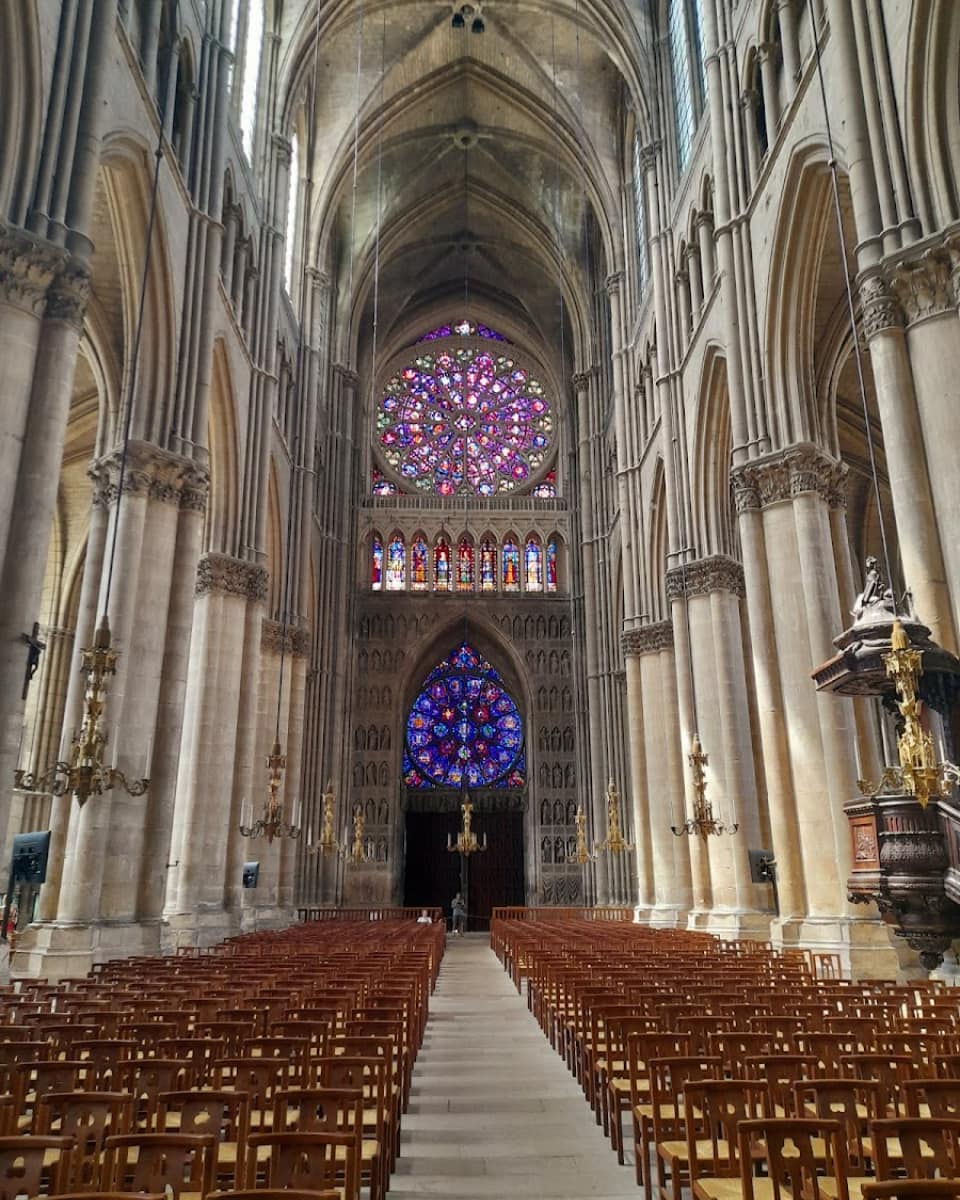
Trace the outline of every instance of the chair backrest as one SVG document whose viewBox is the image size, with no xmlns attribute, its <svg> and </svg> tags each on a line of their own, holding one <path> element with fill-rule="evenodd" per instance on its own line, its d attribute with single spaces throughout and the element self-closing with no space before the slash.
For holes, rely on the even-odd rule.
<svg viewBox="0 0 960 1200">
<path fill-rule="evenodd" d="M 76 1188 L 96 1187 L 99 1177 L 100 1159 L 107 1137 L 130 1133 L 133 1110 L 133 1098 L 127 1093 L 74 1091 L 48 1094 L 39 1102 L 37 1120 L 38 1132 L 73 1138 L 76 1144 L 70 1173 L 69 1186 Z"/>
<path fill-rule="evenodd" d="M 737 1127 L 741 1121 L 761 1119 L 769 1115 L 769 1095 L 766 1085 L 759 1081 L 712 1079 L 687 1082 L 684 1090 L 685 1122 L 691 1183 L 700 1176 L 737 1178 L 741 1174 L 738 1152 Z M 710 1146 L 707 1153 L 703 1148 L 705 1143 Z"/>
<path fill-rule="evenodd" d="M 362 1090 L 355 1088 L 294 1088 L 281 1090 L 276 1094 L 273 1125 L 273 1131 L 277 1133 L 292 1132 L 322 1132 L 355 1133 L 359 1139 L 362 1132 L 364 1100 Z"/>
<path fill-rule="evenodd" d="M 218 1141 L 242 1144 L 245 1140 L 249 1129 L 249 1097 L 246 1092 L 234 1091 L 193 1090 L 160 1093 L 157 1116 L 157 1132 L 178 1130 L 186 1134 L 210 1134 Z"/>
<path fill-rule="evenodd" d="M 870 1122 L 877 1179 L 889 1179 L 895 1170 L 916 1178 L 953 1178 L 960 1174 L 958 1151 L 960 1144 L 960 1119 L 930 1118 L 883 1119 Z"/>
<path fill-rule="evenodd" d="M 881 1102 L 885 1116 L 896 1117 L 903 1115 L 902 1083 L 913 1076 L 913 1061 L 909 1055 L 868 1054 L 845 1055 L 841 1059 L 841 1073 L 860 1079 L 876 1079 L 881 1086 Z"/>
<path fill-rule="evenodd" d="M 866 1169 L 866 1158 L 863 1141 L 864 1119 L 860 1109 L 865 1111 L 866 1119 L 872 1119 L 881 1115 L 881 1090 L 878 1081 L 847 1078 L 821 1078 L 797 1082 L 794 1086 L 795 1110 L 798 1115 L 839 1120 L 843 1124 L 848 1163 L 851 1170 L 863 1174 Z"/>
<path fill-rule="evenodd" d="M 195 1076 L 193 1063 L 186 1059 L 168 1059 L 148 1058 L 135 1060 L 122 1065 L 120 1075 L 123 1086 L 136 1100 L 136 1119 L 147 1125 L 152 1125 L 156 1114 L 160 1093 L 185 1090 L 192 1086 Z"/>
<path fill-rule="evenodd" d="M 818 1060 L 811 1055 L 770 1055 L 747 1056 L 744 1061 L 747 1077 L 764 1081 L 767 1085 L 775 1115 L 789 1116 L 794 1114 L 794 1085 L 799 1081 L 817 1076 L 819 1066 Z"/>
<path fill-rule="evenodd" d="M 13 1200 L 24 1195 L 31 1198 L 66 1190 L 71 1170 L 74 1144 L 72 1138 L 35 1135 L 21 1137 L 0 1137 L 0 1200 Z"/>
<path fill-rule="evenodd" d="M 650 1077 L 650 1099 L 653 1111 L 653 1133 L 655 1142 L 685 1138 L 686 1111 L 684 1097 L 686 1085 L 691 1082 L 721 1078 L 723 1069 L 722 1059 L 718 1056 L 685 1055 L 666 1058 L 654 1058 L 649 1061 Z"/>
<path fill-rule="evenodd" d="M 793 1200 L 820 1200 L 819 1167 L 824 1166 L 826 1175 L 834 1178 L 836 1200 L 849 1200 L 847 1181 L 848 1169 L 844 1149 L 843 1130 L 841 1122 L 821 1119 L 783 1118 L 741 1122 L 738 1128 L 739 1152 L 741 1167 L 741 1183 L 745 1200 L 754 1200 L 754 1164 L 759 1156 L 765 1159 L 774 1200 L 789 1196 Z"/>
<path fill-rule="evenodd" d="M 950 1118 L 960 1118 L 960 1079 L 916 1079 L 903 1081 L 902 1086 L 907 1117 L 921 1117 L 920 1104 L 926 1104 L 930 1116 Z"/>
<path fill-rule="evenodd" d="M 110 1189 L 119 1192 L 165 1192 L 177 1199 L 183 1192 L 206 1196 L 213 1186 L 216 1142 L 212 1135 L 155 1133 L 118 1136 L 107 1138 L 103 1178 L 109 1181 Z"/>
<path fill-rule="evenodd" d="M 275 1133 L 252 1135 L 248 1138 L 245 1183 L 246 1188 L 329 1190 L 337 1188 L 339 1178 L 345 1182 L 343 1200 L 356 1200 L 359 1195 L 359 1164 L 356 1153 L 356 1140 L 352 1134 L 319 1133 Z"/>
<path fill-rule="evenodd" d="M 953 1200 L 960 1197 L 960 1179 L 928 1179 L 907 1178 L 877 1182 L 863 1182 L 862 1193 L 864 1200 Z"/>
</svg>

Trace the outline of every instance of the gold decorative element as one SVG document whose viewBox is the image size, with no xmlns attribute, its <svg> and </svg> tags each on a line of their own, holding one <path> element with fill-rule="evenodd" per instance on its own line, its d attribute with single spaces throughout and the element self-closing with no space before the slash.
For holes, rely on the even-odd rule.
<svg viewBox="0 0 960 1200">
<path fill-rule="evenodd" d="M 886 768 L 877 786 L 862 780 L 857 782 L 862 794 L 872 797 L 884 789 L 901 789 L 916 799 L 922 808 L 926 808 L 931 797 L 943 795 L 950 785 L 960 780 L 960 768 L 949 762 L 937 762 L 931 734 L 924 729 L 920 720 L 918 686 L 922 671 L 922 652 L 911 647 L 910 638 L 898 617 L 893 622 L 890 651 L 882 656 L 887 674 L 894 682 L 898 697 L 897 704 L 904 725 L 898 736 L 899 766 Z"/>
<path fill-rule="evenodd" d="M 143 796 L 149 785 L 149 778 L 129 780 L 117 766 L 104 766 L 104 756 L 107 740 L 102 728 L 107 690 L 107 679 L 116 674 L 117 652 L 112 649 L 108 617 L 104 615 L 95 634 L 93 646 L 80 652 L 80 670 L 85 679 L 83 716 L 79 733 L 73 737 L 69 761 L 58 761 L 39 775 L 18 769 L 14 773 L 15 786 L 21 790 L 51 793 L 58 796 L 73 794 L 81 807 L 92 795 L 100 795 L 120 784 L 131 796 Z"/>
<path fill-rule="evenodd" d="M 586 820 L 583 805 L 579 803 L 575 816 L 576 838 L 576 850 L 572 860 L 581 866 L 596 859 L 598 855 L 589 852 L 586 834 Z"/>
<path fill-rule="evenodd" d="M 612 853 L 620 853 L 633 850 L 633 844 L 626 841 L 623 836 L 621 829 L 619 815 L 619 806 L 620 798 L 614 780 L 610 779 L 606 795 L 607 809 L 607 835 L 604 841 L 600 842 L 596 848 L 596 852 L 605 851 Z"/>
<path fill-rule="evenodd" d="M 703 752 L 698 735 L 695 734 L 688 760 L 692 769 L 694 796 L 693 816 L 687 819 L 682 826 L 671 826 L 674 836 L 691 836 L 696 835 L 705 838 L 711 835 L 734 834 L 739 830 L 738 822 L 727 825 L 714 815 L 711 802 L 706 795 L 707 784 L 705 769 L 709 761 L 708 755 Z"/>
<path fill-rule="evenodd" d="M 350 850 L 346 856 L 346 862 L 348 866 L 357 867 L 371 861 L 372 856 L 366 848 L 364 813 L 362 804 L 358 803 L 354 809 L 353 820 L 353 827 L 354 831 L 353 840 Z"/>
<path fill-rule="evenodd" d="M 460 805 L 462 814 L 461 827 L 455 844 L 452 839 L 452 835 L 448 834 L 447 850 L 469 857 L 473 853 L 486 851 L 488 847 L 486 833 L 481 843 L 472 829 L 472 814 L 474 806 L 467 798 Z"/>
<path fill-rule="evenodd" d="M 284 822 L 283 806 L 279 794 L 282 781 L 282 773 L 286 766 L 286 758 L 282 752 L 280 742 L 278 738 L 274 743 L 271 754 L 266 757 L 266 765 L 269 771 L 267 796 L 262 815 L 255 823 L 243 824 L 242 816 L 239 831 L 243 837 L 253 839 L 265 836 L 269 845 L 277 838 L 298 839 L 301 835 L 301 831 L 296 822 L 288 823 Z"/>
<path fill-rule="evenodd" d="M 333 854 L 341 854 L 343 850 L 335 835 L 335 801 L 332 789 L 332 780 L 328 780 L 325 791 L 322 797 L 322 812 L 320 840 L 314 845 L 308 840 L 308 852 L 315 854 L 320 854 L 325 858 Z M 308 834 L 308 839 L 312 838 L 312 830 Z"/>
</svg>

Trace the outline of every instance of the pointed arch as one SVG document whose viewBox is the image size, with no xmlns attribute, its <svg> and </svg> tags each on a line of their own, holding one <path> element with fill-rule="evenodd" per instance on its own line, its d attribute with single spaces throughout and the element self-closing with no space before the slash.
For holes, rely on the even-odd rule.
<svg viewBox="0 0 960 1200">
<path fill-rule="evenodd" d="M 239 523 L 239 455 L 236 419 L 236 401 L 224 339 L 218 338 L 213 348 L 208 426 L 210 489 L 206 515 L 205 550 L 236 554 Z"/>
<path fill-rule="evenodd" d="M 739 558 L 730 483 L 732 432 L 725 357 L 713 346 L 706 355 L 699 394 L 693 463 L 695 474 L 693 482 L 696 528 L 694 541 L 704 556 L 720 554 Z"/>
</svg>

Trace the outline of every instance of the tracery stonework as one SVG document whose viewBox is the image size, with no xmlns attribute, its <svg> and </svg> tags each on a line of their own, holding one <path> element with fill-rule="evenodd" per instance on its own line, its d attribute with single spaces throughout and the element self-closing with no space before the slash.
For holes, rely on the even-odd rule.
<svg viewBox="0 0 960 1200">
<path fill-rule="evenodd" d="M 261 652 L 279 654 L 282 647 L 285 654 L 294 657 L 305 657 L 309 655 L 311 638 L 309 629 L 304 626 L 289 624 L 284 628 L 281 623 L 264 617 L 261 628 Z"/>
<path fill-rule="evenodd" d="M 200 559 L 197 570 L 196 595 L 221 594 L 238 596 L 254 602 L 262 602 L 266 600 L 268 590 L 269 574 L 265 567 L 255 563 L 234 558 L 225 554 L 208 553 Z"/>
<path fill-rule="evenodd" d="M 666 591 L 668 600 L 690 596 L 707 595 L 723 591 L 730 592 L 740 597 L 745 596 L 744 574 L 741 564 L 728 556 L 716 555 L 695 560 L 682 566 L 671 568 L 666 574 Z"/>
<path fill-rule="evenodd" d="M 636 656 L 673 648 L 674 641 L 672 621 L 666 620 L 638 628 L 624 631 L 621 640 L 624 654 L 628 656 Z"/>
<path fill-rule="evenodd" d="M 139 441 L 131 441 L 128 445 L 122 485 L 124 494 L 180 506 L 189 511 L 205 511 L 209 488 L 208 471 L 193 460 L 182 457 L 155 445 Z M 112 505 L 117 499 L 120 476 L 121 453 L 118 449 L 94 462 L 87 472 L 93 483 L 93 505 Z"/>
<path fill-rule="evenodd" d="M 735 468 L 730 474 L 738 513 L 757 509 L 810 492 L 818 494 L 833 508 L 845 508 L 846 465 L 826 454 L 817 447 L 810 444 L 800 444 Z"/>
</svg>

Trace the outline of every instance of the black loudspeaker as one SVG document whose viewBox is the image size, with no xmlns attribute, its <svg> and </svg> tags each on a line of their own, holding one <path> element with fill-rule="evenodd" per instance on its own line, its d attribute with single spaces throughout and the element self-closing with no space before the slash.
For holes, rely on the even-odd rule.
<svg viewBox="0 0 960 1200">
<path fill-rule="evenodd" d="M 772 851 L 761 849 L 750 849 L 748 853 L 751 883 L 769 883 L 775 880 L 775 859 Z"/>
<path fill-rule="evenodd" d="M 41 884 L 45 881 L 51 833 L 47 831 L 18 834 L 14 836 L 11 869 L 12 882 L 17 883 Z"/>
<path fill-rule="evenodd" d="M 259 861 L 252 861 L 244 863 L 242 875 L 242 885 L 244 889 L 253 889 L 257 887 L 259 874 Z"/>
</svg>

